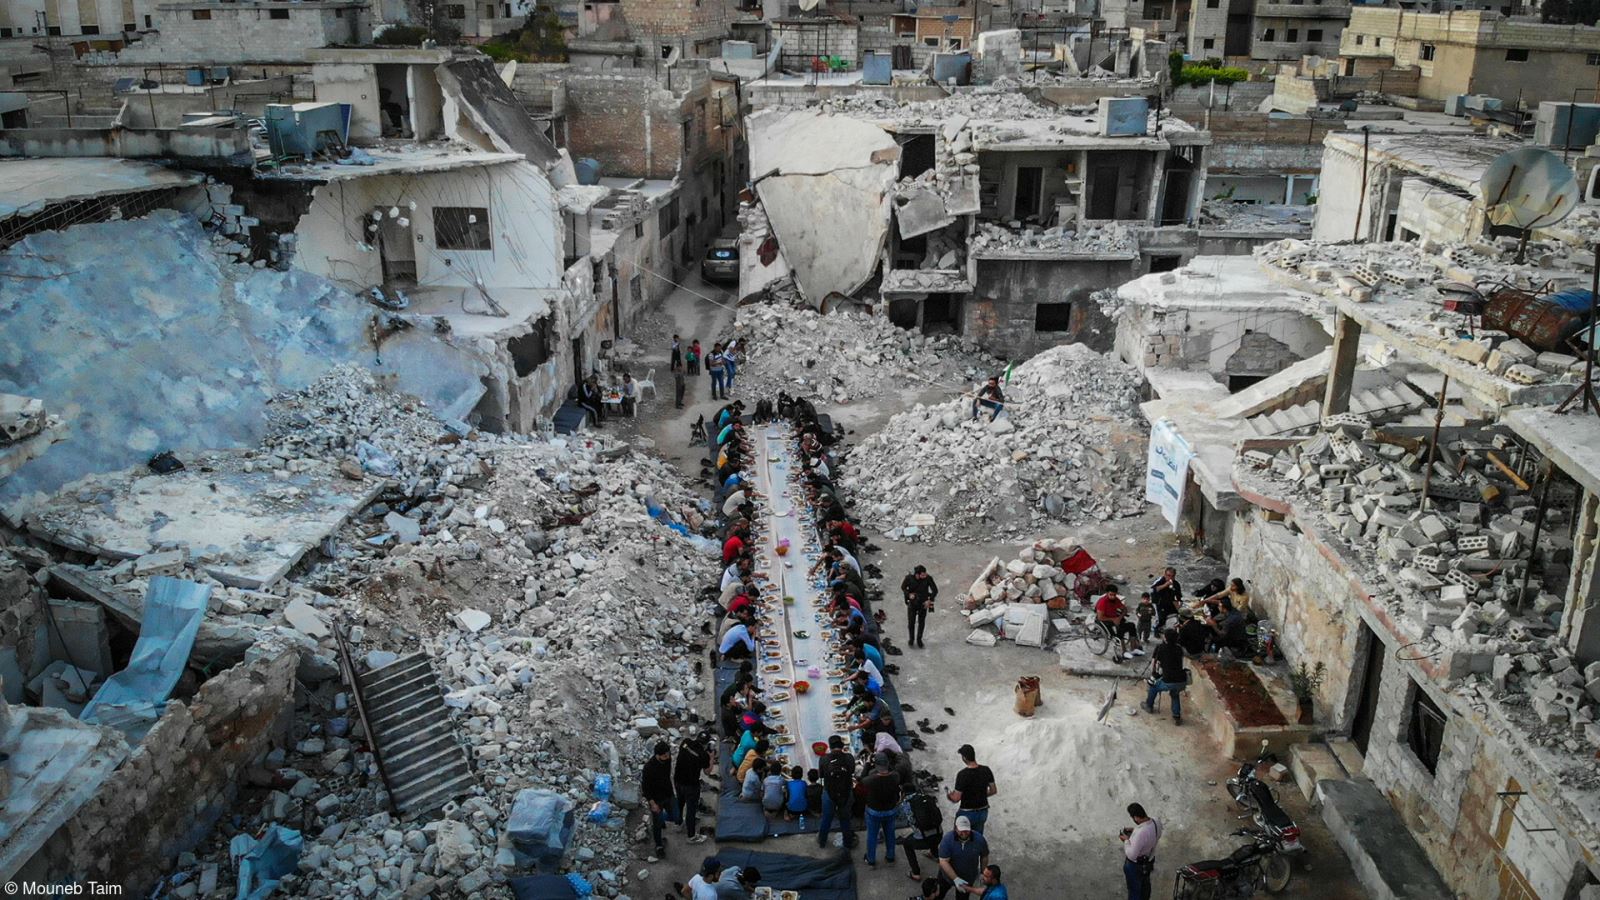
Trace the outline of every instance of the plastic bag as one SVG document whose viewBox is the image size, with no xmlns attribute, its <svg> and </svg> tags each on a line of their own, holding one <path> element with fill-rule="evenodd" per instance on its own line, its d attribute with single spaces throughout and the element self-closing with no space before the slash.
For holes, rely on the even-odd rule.
<svg viewBox="0 0 1600 900">
<path fill-rule="evenodd" d="M 575 824 L 572 806 L 566 798 L 553 792 L 530 788 L 518 792 L 506 828 L 516 851 L 532 858 L 536 865 L 551 867 L 558 865 L 571 839 Z"/>
<path fill-rule="evenodd" d="M 612 776 L 608 774 L 600 774 L 594 779 L 593 792 L 595 797 L 600 800 L 609 800 L 611 796 L 613 783 Z"/>
<path fill-rule="evenodd" d="M 586 815 L 586 819 L 591 823 L 598 824 L 604 824 L 609 818 L 611 814 L 612 806 L 609 800 L 599 800 L 589 810 Z"/>
<path fill-rule="evenodd" d="M 363 469 L 372 474 L 384 477 L 392 477 L 398 475 L 398 465 L 394 458 L 382 449 L 366 441 L 362 441 L 357 444 L 356 455 Z"/>
</svg>

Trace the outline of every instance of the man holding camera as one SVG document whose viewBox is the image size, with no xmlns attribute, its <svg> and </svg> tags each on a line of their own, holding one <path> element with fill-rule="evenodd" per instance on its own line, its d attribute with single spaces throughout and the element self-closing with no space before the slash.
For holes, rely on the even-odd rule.
<svg viewBox="0 0 1600 900">
<path fill-rule="evenodd" d="M 1140 803 L 1132 803 L 1126 808 L 1135 825 L 1121 829 L 1120 838 L 1124 845 L 1124 860 L 1123 869 L 1128 889 L 1128 900 L 1150 900 L 1152 890 L 1151 877 L 1154 867 L 1154 855 L 1161 832 L 1160 824 L 1148 816 Z"/>
</svg>

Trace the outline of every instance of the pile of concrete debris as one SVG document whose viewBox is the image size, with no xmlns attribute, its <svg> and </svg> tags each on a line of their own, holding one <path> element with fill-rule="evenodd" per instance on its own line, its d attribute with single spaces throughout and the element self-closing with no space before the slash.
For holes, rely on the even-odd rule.
<svg viewBox="0 0 1600 900">
<path fill-rule="evenodd" d="M 968 643 L 993 647 L 998 640 L 1011 639 L 1021 646 L 1043 647 L 1049 633 L 1049 610 L 1066 608 L 1071 602 L 1076 577 L 1063 570 L 1062 563 L 1081 549 L 1075 538 L 1041 540 L 1021 549 L 1016 557 L 1008 561 L 993 557 L 967 590 L 962 606 L 974 630 L 967 638 Z"/>
<path fill-rule="evenodd" d="M 983 540 L 1038 529 L 1048 520 L 1097 521 L 1141 513 L 1144 505 L 1139 487 L 1147 428 L 1136 412 L 1139 376 L 1124 364 L 1076 343 L 1049 349 L 1016 368 L 1004 388 L 1007 408 L 991 423 L 987 409 L 974 420 L 971 394 L 933 406 L 920 405 L 896 416 L 852 453 L 852 471 L 841 482 L 856 495 L 861 517 L 894 539 L 936 536 L 948 540 Z"/>
<path fill-rule="evenodd" d="M 1129 229 L 1115 223 L 1103 226 L 1091 226 L 1080 230 L 1060 225 L 1040 230 L 1024 226 L 1020 221 L 1013 221 L 1010 228 L 982 222 L 971 240 L 974 250 L 1025 253 L 1040 251 L 1055 253 L 1074 251 L 1086 254 L 1127 254 L 1131 257 L 1138 255 L 1138 244 Z"/>
<path fill-rule="evenodd" d="M 433 822 L 405 824 L 393 815 L 378 767 L 340 684 L 325 682 L 298 711 L 293 751 L 271 755 L 259 774 L 260 800 L 237 809 L 236 830 L 253 832 L 274 821 L 305 830 L 307 842 L 290 893 L 315 897 L 454 891 L 474 897 L 518 866 L 506 825 L 514 797 L 528 787 L 560 794 L 579 817 L 565 862 L 607 897 L 621 896 L 631 880 L 626 812 L 637 806 L 637 775 L 653 741 L 696 727 L 701 688 L 700 634 L 684 624 L 696 620 L 698 590 L 715 579 L 714 544 L 695 536 L 703 507 L 667 465 L 624 446 L 604 447 L 598 440 L 513 442 L 433 420 L 421 403 L 387 394 L 361 370 L 338 369 L 308 389 L 275 401 L 270 452 L 295 460 L 322 455 L 357 477 L 363 468 L 389 478 L 389 490 L 322 546 L 323 558 L 288 582 L 249 595 L 253 620 L 296 631 L 324 657 L 333 655 L 332 625 L 343 625 L 361 668 L 378 667 L 419 649 L 429 654 L 481 786 Z M 181 860 L 191 880 L 214 864 L 228 871 L 226 825 L 201 852 Z M 596 801 L 591 787 L 602 774 L 614 780 L 610 809 L 585 817 Z"/>
<path fill-rule="evenodd" d="M 1040 104 L 1023 94 L 1014 83 L 1006 83 L 975 87 L 935 100 L 907 102 L 896 101 L 887 95 L 856 93 L 831 97 L 821 104 L 821 112 L 863 116 L 885 121 L 922 121 L 945 124 L 960 119 L 1008 120 L 1058 118 L 1067 112 L 1057 107 Z"/>
<path fill-rule="evenodd" d="M 1271 493 L 1304 496 L 1328 539 L 1343 539 L 1376 601 L 1419 640 L 1409 653 L 1435 658 L 1470 692 L 1475 685 L 1517 711 L 1541 743 L 1590 756 L 1600 744 L 1600 665 L 1580 671 L 1557 633 L 1573 548 L 1567 536 L 1572 490 L 1552 482 L 1542 527 L 1538 523 L 1538 503 L 1531 485 L 1501 468 L 1512 457 L 1513 443 L 1503 435 L 1467 436 L 1442 444 L 1430 458 L 1423 441 L 1375 431 L 1362 416 L 1342 414 L 1325 419 L 1323 432 L 1278 453 L 1246 449 L 1239 464 L 1240 480 L 1272 479 Z M 1589 766 L 1586 783 L 1600 786 L 1600 776 Z"/>
<path fill-rule="evenodd" d="M 920 334 L 894 326 L 883 316 L 844 311 L 825 314 L 779 302 L 741 306 L 736 317 L 734 333 L 749 350 L 736 374 L 736 391 L 747 403 L 785 391 L 791 395 L 840 405 L 893 392 L 960 385 L 999 370 L 1000 362 L 960 336 Z"/>
</svg>

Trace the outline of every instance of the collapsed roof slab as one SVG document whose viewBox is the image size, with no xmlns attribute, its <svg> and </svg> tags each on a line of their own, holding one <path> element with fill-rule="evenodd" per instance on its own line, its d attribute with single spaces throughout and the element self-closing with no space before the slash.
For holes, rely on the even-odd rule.
<svg viewBox="0 0 1600 900">
<path fill-rule="evenodd" d="M 52 497 L 37 504 L 23 521 L 31 533 L 62 546 L 111 559 L 132 559 L 169 547 L 185 547 L 196 566 L 227 586 L 251 589 L 267 588 L 281 579 L 305 554 L 376 498 L 384 486 L 381 479 L 370 477 L 357 481 L 342 476 L 332 464 L 322 463 L 298 472 L 271 469 L 264 457 L 252 458 L 243 453 L 221 453 L 189 460 L 185 469 L 165 475 L 152 474 L 146 466 L 86 477 L 68 485 Z"/>
<path fill-rule="evenodd" d="M 833 294 L 853 295 L 872 277 L 888 232 L 892 203 L 890 197 L 897 176 L 900 148 L 891 135 L 879 127 L 848 117 L 805 112 L 752 116 L 750 157 L 757 193 L 801 292 L 814 306 Z"/>
<path fill-rule="evenodd" d="M 124 736 L 113 729 L 79 722 L 64 710 L 49 708 L 9 707 L 0 740 L 0 750 L 10 755 L 4 764 L 10 779 L 10 793 L 0 811 L 0 878 L 10 879 L 56 831 L 77 813 L 130 752 Z"/>
<path fill-rule="evenodd" d="M 100 158 L 54 158 L 50 159 L 24 159 L 0 161 L 0 221 L 17 216 L 37 213 L 49 204 L 200 184 L 204 179 L 197 174 L 177 171 L 155 164 L 131 160 Z"/>
<path fill-rule="evenodd" d="M 1585 410 L 1561 414 L 1550 408 L 1522 408 L 1506 412 L 1501 418 L 1501 422 L 1551 460 L 1565 473 L 1591 493 L 1600 495 L 1600 415 Z"/>
</svg>

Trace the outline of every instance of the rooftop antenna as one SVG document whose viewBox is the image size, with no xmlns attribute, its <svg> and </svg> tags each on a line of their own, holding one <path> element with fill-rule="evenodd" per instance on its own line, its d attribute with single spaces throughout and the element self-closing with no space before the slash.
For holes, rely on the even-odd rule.
<svg viewBox="0 0 1600 900">
<path fill-rule="evenodd" d="M 1520 231 L 1515 263 L 1524 263 L 1528 239 L 1535 228 L 1551 226 L 1565 219 L 1578 204 L 1579 192 L 1574 173 L 1554 153 L 1535 147 L 1525 147 L 1502 154 L 1489 164 L 1479 182 L 1479 193 L 1483 200 L 1487 219 L 1495 225 Z"/>
</svg>

